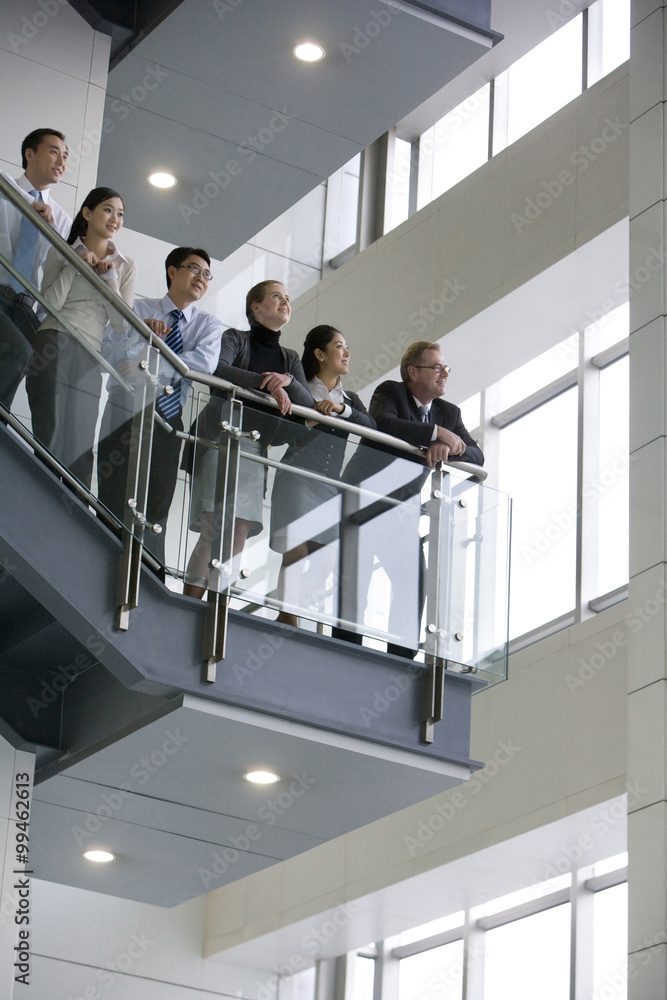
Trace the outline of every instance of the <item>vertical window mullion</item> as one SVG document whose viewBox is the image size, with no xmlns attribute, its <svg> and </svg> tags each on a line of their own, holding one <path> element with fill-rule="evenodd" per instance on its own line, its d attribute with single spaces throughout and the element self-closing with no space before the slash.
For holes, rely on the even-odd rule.
<svg viewBox="0 0 667 1000">
<path fill-rule="evenodd" d="M 585 888 L 585 881 L 594 874 L 594 866 L 592 866 L 573 871 L 570 893 L 571 903 L 571 952 L 570 975 L 570 1000 L 593 996 L 594 968 L 594 894 Z"/>
<path fill-rule="evenodd" d="M 476 917 L 478 911 L 466 911 L 466 920 L 464 930 L 464 966 L 462 1000 L 484 1000 L 485 931 L 478 927 Z"/>
<path fill-rule="evenodd" d="M 583 332 L 580 336 L 579 359 L 578 458 L 577 493 L 577 556 L 576 569 L 577 619 L 581 620 L 594 614 L 589 608 L 589 602 L 598 595 L 598 500 L 599 436 L 599 371 L 590 364 L 594 338 Z"/>
</svg>

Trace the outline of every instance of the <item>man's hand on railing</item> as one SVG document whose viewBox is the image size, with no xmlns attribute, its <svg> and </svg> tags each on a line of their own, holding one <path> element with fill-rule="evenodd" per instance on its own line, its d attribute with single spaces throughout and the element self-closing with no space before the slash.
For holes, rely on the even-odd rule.
<svg viewBox="0 0 667 1000">
<path fill-rule="evenodd" d="M 450 448 L 447 444 L 435 441 L 428 449 L 425 454 L 424 460 L 426 465 L 431 468 L 440 461 L 447 462 L 451 453 Z"/>
<path fill-rule="evenodd" d="M 52 209 L 48 204 L 42 201 L 36 200 L 32 202 L 32 208 L 41 215 L 45 222 L 52 225 L 54 221 L 54 217 Z"/>
<path fill-rule="evenodd" d="M 164 321 L 152 318 L 144 319 L 144 322 L 155 335 L 164 340 L 171 331 L 172 328 L 167 326 L 167 325 Z"/>
<path fill-rule="evenodd" d="M 466 449 L 465 443 L 461 437 L 452 431 L 442 426 L 438 426 L 436 443 L 447 445 L 449 449 L 448 457 L 454 457 L 462 455 Z"/>
</svg>

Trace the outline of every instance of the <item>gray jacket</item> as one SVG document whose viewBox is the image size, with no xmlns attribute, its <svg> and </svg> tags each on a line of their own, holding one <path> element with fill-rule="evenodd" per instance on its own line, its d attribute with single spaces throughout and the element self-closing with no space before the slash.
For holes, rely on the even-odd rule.
<svg viewBox="0 0 667 1000">
<path fill-rule="evenodd" d="M 219 362 L 214 374 L 241 387 L 259 390 L 263 375 L 248 370 L 250 359 L 250 331 L 242 331 L 231 328 L 223 332 Z M 314 407 L 314 401 L 308 388 L 300 359 L 296 351 L 279 345 L 285 366 L 285 372 L 293 375 L 293 380 L 285 389 L 291 401 L 296 404 L 310 407 Z"/>
</svg>

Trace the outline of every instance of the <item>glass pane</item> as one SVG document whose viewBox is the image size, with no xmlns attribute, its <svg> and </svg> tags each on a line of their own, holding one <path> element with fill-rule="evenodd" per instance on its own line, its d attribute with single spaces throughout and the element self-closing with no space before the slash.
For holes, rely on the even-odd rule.
<svg viewBox="0 0 667 1000">
<path fill-rule="evenodd" d="M 500 431 L 499 462 L 499 482 L 501 489 L 513 498 L 511 568 L 510 638 L 520 635 L 571 610 L 575 605 L 577 443 L 577 389 L 571 389 Z"/>
<path fill-rule="evenodd" d="M 627 866 L 628 862 L 628 852 L 622 853 L 595 863 L 594 868 L 594 875 L 597 876 L 621 869 Z"/>
<path fill-rule="evenodd" d="M 461 416 L 465 426 L 473 431 L 480 427 L 481 419 L 481 408 L 482 398 L 481 393 L 478 393 L 468 399 L 458 404 L 461 411 Z"/>
<path fill-rule="evenodd" d="M 447 1000 L 459 1000 L 462 996 L 463 970 L 463 941 L 457 941 L 401 960 L 399 966 L 399 979 L 398 1000 L 420 1000 L 425 996 L 441 997 Z"/>
<path fill-rule="evenodd" d="M 518 368 L 503 378 L 499 384 L 499 410 L 509 408 L 578 366 L 579 344 L 579 334 L 574 331 L 571 336 L 547 351 Z"/>
<path fill-rule="evenodd" d="M 439 196 L 488 160 L 490 84 L 486 84 L 436 123 L 420 140 L 420 186 L 418 198 L 418 209 Z M 425 177 L 422 184 L 422 163 Z"/>
<path fill-rule="evenodd" d="M 509 67 L 508 144 L 512 143 L 572 100 L 582 92 L 582 17 L 580 14 Z"/>
<path fill-rule="evenodd" d="M 327 180 L 325 257 L 329 259 L 356 243 L 361 163 L 361 154 L 356 154 L 348 163 Z"/>
<path fill-rule="evenodd" d="M 570 904 L 565 904 L 485 932 L 484 1000 L 541 1000 L 569 1000 L 570 952 Z"/>
<path fill-rule="evenodd" d="M 484 915 L 492 915 L 522 904 L 539 898 L 562 889 L 570 887 L 572 878 L 569 872 L 563 875 L 557 876 L 549 880 L 535 884 L 494 899 L 487 903 L 483 908 Z"/>
<path fill-rule="evenodd" d="M 601 314 L 589 325 L 585 329 L 586 339 L 594 337 L 593 353 L 598 353 L 628 337 L 629 333 L 629 301 L 611 312 Z"/>
<path fill-rule="evenodd" d="M 387 233 L 407 219 L 409 214 L 409 199 L 412 144 L 396 137 L 393 141 L 393 170 L 387 175 L 387 202 L 384 231 Z"/>
<path fill-rule="evenodd" d="M 627 910 L 628 904 L 627 883 L 594 893 L 594 975 L 593 992 L 595 996 L 613 995 L 616 1000 L 626 1000 L 627 994 L 628 963 L 627 952 L 628 943 L 627 938 Z"/>
<path fill-rule="evenodd" d="M 463 925 L 465 914 L 463 910 L 456 912 L 421 925 L 401 933 L 399 937 L 399 945 L 403 945 L 415 942 L 435 935 L 459 926 Z"/>
<path fill-rule="evenodd" d="M 630 0 L 598 0 L 588 8 L 588 86 L 591 86 L 630 57 Z"/>
<path fill-rule="evenodd" d="M 584 501 L 598 499 L 598 594 L 605 594 L 627 583 L 629 571 L 629 358 L 625 356 L 600 372 L 599 462 L 597 483 L 584 485 Z"/>
<path fill-rule="evenodd" d="M 457 664 L 466 669 L 474 667 L 489 680 L 506 677 L 507 622 L 510 522 L 510 502 L 506 495 L 457 476 L 453 473 L 441 476 L 436 470 L 432 477 L 424 508 L 431 520 L 427 522 L 426 565 L 426 622 L 425 651 L 444 657 L 449 661 L 450 668 Z"/>
<path fill-rule="evenodd" d="M 375 959 L 357 955 L 355 959 L 352 1000 L 373 1000 L 373 996 L 375 972 Z"/>
</svg>

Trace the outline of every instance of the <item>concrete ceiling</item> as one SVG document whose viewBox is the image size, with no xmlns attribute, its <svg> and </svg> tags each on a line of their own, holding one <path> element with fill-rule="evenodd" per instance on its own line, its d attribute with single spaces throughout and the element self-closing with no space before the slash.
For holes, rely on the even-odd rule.
<svg viewBox="0 0 667 1000">
<path fill-rule="evenodd" d="M 483 27 L 478 35 L 444 20 L 441 27 L 377 0 L 311 0 L 306 9 L 300 0 L 281 0 L 279 19 L 267 0 L 217 0 L 213 3 L 185 0 L 110 71 L 98 179 L 121 190 L 135 229 L 173 244 L 204 245 L 217 260 L 225 258 L 355 155 L 474 63 L 497 37 L 487 31 L 489 2 L 479 0 L 465 4 L 466 16 Z M 326 49 L 326 58 L 318 64 L 299 63 L 292 55 L 293 45 L 305 38 L 317 38 Z M 158 191 L 146 183 L 147 174 L 162 166 L 175 172 L 179 184 L 170 191 Z M 450 0 L 439 5 L 453 9 Z"/>
<path fill-rule="evenodd" d="M 279 862 L 451 787 L 468 777 L 468 768 L 266 716 L 186 696 L 175 700 L 161 717 L 126 734 L 84 760 L 35 787 L 31 818 L 32 865 L 38 878 L 162 906 L 172 906 Z M 242 778 L 248 767 L 270 767 L 278 772 L 282 781 L 271 787 L 253 786 Z M 82 852 L 94 848 L 113 849 L 117 861 L 107 866 L 83 861 Z"/>
</svg>

